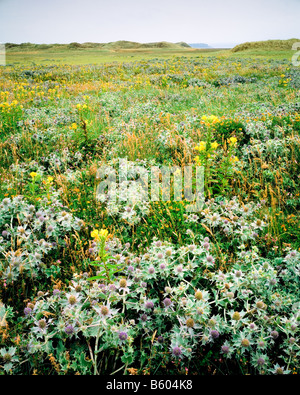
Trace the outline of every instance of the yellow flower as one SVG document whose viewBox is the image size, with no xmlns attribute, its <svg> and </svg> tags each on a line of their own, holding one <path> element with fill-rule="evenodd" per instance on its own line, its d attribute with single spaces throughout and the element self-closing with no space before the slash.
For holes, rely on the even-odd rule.
<svg viewBox="0 0 300 395">
<path fill-rule="evenodd" d="M 213 149 L 216 149 L 219 145 L 217 142 L 213 142 L 211 145 L 212 150 Z"/>
<path fill-rule="evenodd" d="M 218 117 L 217 117 L 213 115 L 207 116 L 205 115 L 200 118 L 207 124 L 209 124 L 219 122 L 219 121 Z"/>
<path fill-rule="evenodd" d="M 31 172 L 30 175 L 33 179 L 34 178 L 38 175 L 36 172 Z"/>
<path fill-rule="evenodd" d="M 91 233 L 91 237 L 97 240 L 99 240 L 99 231 L 96 229 L 94 229 Z"/>
<path fill-rule="evenodd" d="M 47 179 L 48 183 L 51 183 L 53 181 L 53 177 L 52 176 L 48 176 Z"/>
<path fill-rule="evenodd" d="M 227 139 L 227 141 L 230 145 L 231 144 L 235 145 L 237 142 L 237 138 L 235 137 L 229 137 L 231 138 Z"/>
<path fill-rule="evenodd" d="M 99 233 L 99 236 L 106 239 L 108 235 L 108 231 L 105 229 L 101 229 Z"/>
<path fill-rule="evenodd" d="M 108 231 L 106 229 L 102 229 L 99 231 L 96 229 L 94 229 L 91 233 L 91 237 L 95 239 L 96 240 L 100 240 L 100 238 L 105 240 L 108 236 Z"/>
<path fill-rule="evenodd" d="M 206 142 L 204 141 L 200 141 L 199 146 L 195 147 L 196 150 L 201 151 L 205 150 L 206 146 Z"/>
<path fill-rule="evenodd" d="M 74 130 L 78 129 L 77 128 L 77 124 L 76 123 L 72 123 L 71 128 Z"/>
<path fill-rule="evenodd" d="M 230 162 L 233 163 L 238 162 L 239 161 L 238 157 L 234 156 L 235 157 L 230 158 Z"/>
</svg>

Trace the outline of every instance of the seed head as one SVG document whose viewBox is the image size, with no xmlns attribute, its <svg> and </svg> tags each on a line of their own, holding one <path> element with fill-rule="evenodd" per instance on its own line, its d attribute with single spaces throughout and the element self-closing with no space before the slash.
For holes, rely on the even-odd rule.
<svg viewBox="0 0 300 395">
<path fill-rule="evenodd" d="M 75 296 L 73 295 L 71 295 L 68 300 L 71 305 L 74 305 L 76 302 L 77 301 Z"/>
<path fill-rule="evenodd" d="M 127 286 L 127 282 L 126 279 L 121 279 L 119 282 L 119 283 L 120 288 L 124 288 Z"/>
<path fill-rule="evenodd" d="M 100 310 L 102 315 L 104 316 L 108 315 L 109 311 L 108 307 L 106 306 L 101 306 L 101 310 Z"/>
<path fill-rule="evenodd" d="M 244 338 L 243 340 L 242 338 L 241 345 L 244 347 L 249 347 L 250 345 L 250 341 L 248 339 Z"/>
<path fill-rule="evenodd" d="M 195 324 L 194 320 L 192 318 L 188 318 L 186 321 L 186 326 L 189 328 L 193 328 Z"/>
<path fill-rule="evenodd" d="M 195 292 L 195 297 L 198 301 L 199 300 L 203 299 L 203 295 L 201 291 L 199 291 L 199 290 Z"/>
</svg>

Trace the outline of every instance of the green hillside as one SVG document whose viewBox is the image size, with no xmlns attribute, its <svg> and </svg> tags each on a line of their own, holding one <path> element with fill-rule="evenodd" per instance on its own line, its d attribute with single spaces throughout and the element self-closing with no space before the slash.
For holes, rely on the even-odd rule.
<svg viewBox="0 0 300 395">
<path fill-rule="evenodd" d="M 231 49 L 232 52 L 239 52 L 251 50 L 277 51 L 282 51 L 291 50 L 294 43 L 296 42 L 300 42 L 300 39 L 292 38 L 294 39 L 282 40 L 268 40 L 264 41 L 246 42 L 238 45 Z"/>
<path fill-rule="evenodd" d="M 69 44 L 40 44 L 24 43 L 18 44 L 10 43 L 6 43 L 6 49 L 9 51 L 47 50 L 51 50 L 56 49 L 60 50 L 77 49 L 95 49 L 116 50 L 139 49 L 154 48 L 177 49 L 191 48 L 188 44 L 184 42 L 174 43 L 166 42 L 166 41 L 147 43 L 140 43 L 131 41 L 122 40 L 113 42 L 105 43 L 94 43 L 90 42 L 82 43 L 73 42 Z"/>
</svg>

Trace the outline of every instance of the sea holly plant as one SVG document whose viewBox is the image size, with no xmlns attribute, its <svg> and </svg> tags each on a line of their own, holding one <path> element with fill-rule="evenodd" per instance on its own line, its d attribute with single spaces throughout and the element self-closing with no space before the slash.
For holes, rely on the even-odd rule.
<svg viewBox="0 0 300 395">
<path fill-rule="evenodd" d="M 91 236 L 92 236 L 94 240 L 92 245 L 96 248 L 98 256 L 97 256 L 96 260 L 89 263 L 93 266 L 96 266 L 100 268 L 97 275 L 89 278 L 90 281 L 98 279 L 105 279 L 110 282 L 115 273 L 116 273 L 122 269 L 118 263 L 116 263 L 116 258 L 108 253 L 106 247 L 106 242 L 109 236 L 107 229 L 102 229 L 99 231 L 96 229 L 91 232 Z"/>
</svg>

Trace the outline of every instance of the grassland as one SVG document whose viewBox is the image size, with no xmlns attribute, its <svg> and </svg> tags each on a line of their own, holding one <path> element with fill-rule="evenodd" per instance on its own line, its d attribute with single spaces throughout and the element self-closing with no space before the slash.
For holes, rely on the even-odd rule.
<svg viewBox="0 0 300 395">
<path fill-rule="evenodd" d="M 168 59 L 173 57 L 182 56 L 193 57 L 205 55 L 218 52 L 218 49 L 206 49 L 200 50 L 187 47 L 184 43 L 180 45 L 171 43 L 165 43 L 143 44 L 121 41 L 104 44 L 92 44 L 94 43 L 80 44 L 76 43 L 70 44 L 58 44 L 40 45 L 27 43 L 19 45 L 9 44 L 6 47 L 6 60 L 7 64 L 40 64 L 44 65 L 51 64 L 94 64 L 116 62 L 122 62 L 144 60 L 156 58 Z"/>
<path fill-rule="evenodd" d="M 29 48 L 10 47 L 7 53 L 7 65 L 0 70 L 0 375 L 102 375 L 106 374 L 173 375 L 291 375 L 300 373 L 299 356 L 300 182 L 299 170 L 300 156 L 300 70 L 290 62 L 293 52 L 252 47 L 242 51 L 165 48 L 104 49 L 100 48 Z M 196 184 L 196 167 L 204 170 L 204 205 L 196 212 L 187 212 L 188 199 L 176 200 L 171 193 L 169 199 L 136 199 L 135 182 L 128 183 L 119 177 L 125 165 L 132 182 L 139 165 L 150 178 L 153 168 L 172 167 L 181 173 L 187 165 L 193 165 L 192 184 Z M 108 192 L 96 196 L 102 178 L 99 168 L 117 176 L 119 184 L 116 201 Z M 130 198 L 122 199 L 121 188 L 126 186 Z"/>
</svg>

